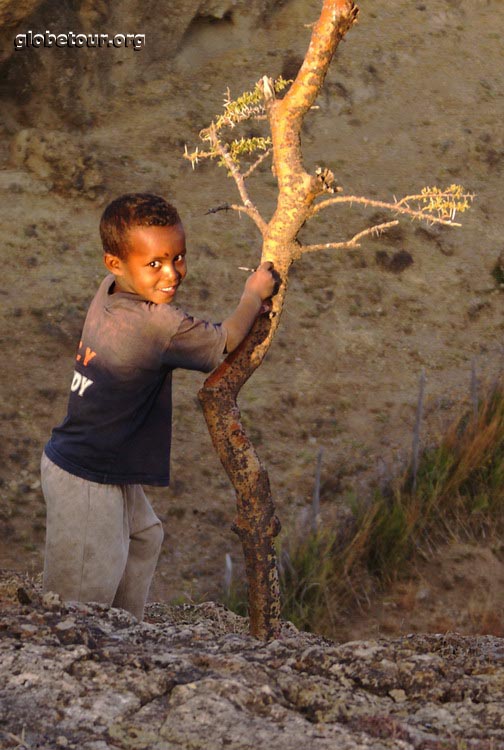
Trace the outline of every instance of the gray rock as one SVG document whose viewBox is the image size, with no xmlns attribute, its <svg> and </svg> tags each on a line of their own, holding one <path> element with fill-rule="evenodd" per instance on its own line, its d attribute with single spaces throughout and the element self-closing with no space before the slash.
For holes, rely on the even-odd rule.
<svg viewBox="0 0 504 750">
<path fill-rule="evenodd" d="M 5 169 L 0 171 L 0 191 L 4 191 L 17 193 L 21 193 L 25 192 L 29 194 L 39 195 L 43 195 L 49 192 L 50 188 L 47 183 L 42 182 L 24 170 Z"/>
<path fill-rule="evenodd" d="M 0 63 L 11 55 L 14 50 L 14 46 L 13 42 L 15 30 L 23 20 L 31 15 L 41 4 L 43 0 L 0 0 Z"/>
<path fill-rule="evenodd" d="M 3 96 L 22 106 L 26 122 L 52 128 L 60 127 L 63 122 L 84 131 L 100 120 L 104 108 L 109 108 L 112 100 L 128 97 L 133 89 L 144 89 L 147 82 L 170 74 L 173 60 L 183 45 L 184 39 L 193 24 L 222 22 L 228 34 L 229 24 L 247 19 L 247 28 L 253 29 L 281 0 L 165 0 L 155 0 L 145 3 L 135 0 L 119 0 L 113 4 L 100 0 L 80 0 L 70 3 L 62 3 L 56 0 L 0 0 L 0 62 L 2 66 Z M 68 34 L 108 35 L 107 43 L 81 47 L 58 45 L 47 37 L 46 31 L 53 35 Z M 115 35 L 144 36 L 142 44 L 130 39 L 127 45 L 113 42 Z M 39 47 L 33 46 L 34 35 L 46 35 L 45 42 Z M 44 122 L 40 122 L 41 103 L 45 107 Z"/>
<path fill-rule="evenodd" d="M 125 612 L 99 605 L 61 604 L 20 582 L 32 603 L 22 606 L 12 592 L 20 588 L 12 578 L 9 585 L 0 583 L 1 618 L 0 633 L 0 745 L 13 748 L 14 738 L 24 737 L 26 747 L 156 750 L 215 750 L 228 747 L 239 750 L 273 747 L 277 750 L 352 750 L 361 748 L 409 750 L 468 747 L 476 750 L 504 748 L 503 694 L 504 688 L 504 640 L 494 637 L 464 637 L 454 634 L 404 637 L 387 640 L 339 644 L 296 630 L 286 622 L 280 638 L 270 643 L 258 642 L 246 634 L 246 621 L 216 604 L 169 607 L 160 604 L 149 606 L 147 622 L 140 624 Z"/>
<path fill-rule="evenodd" d="M 80 193 L 93 198 L 103 186 L 103 178 L 95 159 L 91 153 L 87 153 L 82 144 L 67 133 L 56 131 L 44 131 L 34 128 L 28 128 L 18 132 L 11 142 L 11 160 L 16 167 L 23 167 L 41 180 L 42 184 L 59 192 L 73 194 Z"/>
</svg>

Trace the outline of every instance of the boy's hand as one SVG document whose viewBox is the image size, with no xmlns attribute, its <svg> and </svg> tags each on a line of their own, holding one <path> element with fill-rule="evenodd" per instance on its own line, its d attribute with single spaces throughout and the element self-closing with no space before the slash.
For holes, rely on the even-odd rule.
<svg viewBox="0 0 504 750">
<path fill-rule="evenodd" d="M 236 309 L 222 324 L 227 333 L 226 353 L 230 353 L 241 343 L 250 330 L 257 316 L 271 309 L 271 297 L 277 293 L 281 280 L 279 275 L 274 269 L 272 261 L 265 261 L 248 278 L 240 301 Z"/>
<path fill-rule="evenodd" d="M 250 275 L 245 284 L 245 292 L 257 295 L 263 302 L 277 293 L 280 283 L 280 279 L 279 275 L 274 269 L 272 261 L 265 261 Z"/>
</svg>

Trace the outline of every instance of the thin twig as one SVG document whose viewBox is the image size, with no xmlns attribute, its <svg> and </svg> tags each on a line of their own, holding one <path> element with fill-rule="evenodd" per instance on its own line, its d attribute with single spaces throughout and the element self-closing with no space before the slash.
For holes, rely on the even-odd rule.
<svg viewBox="0 0 504 750">
<path fill-rule="evenodd" d="M 213 208 L 208 209 L 205 213 L 205 215 L 213 214 L 222 211 L 227 211 L 231 209 L 231 205 L 227 203 L 223 203 Z"/>
<path fill-rule="evenodd" d="M 229 553 L 226 553 L 225 558 L 224 588 L 225 595 L 229 599 L 231 593 L 231 589 L 233 576 L 233 566 L 232 559 Z"/>
<path fill-rule="evenodd" d="M 418 467 L 419 460 L 420 438 L 421 424 L 423 413 L 423 404 L 425 384 L 425 372 L 422 368 L 419 384 L 419 391 L 414 429 L 413 433 L 412 454 L 412 492 L 416 492 Z"/>
<path fill-rule="evenodd" d="M 250 198 L 244 183 L 244 177 L 231 157 L 227 148 L 222 144 L 217 136 L 215 125 L 212 124 L 208 130 L 208 135 L 213 147 L 219 154 L 223 160 L 236 183 L 243 205 L 239 210 L 245 211 L 254 221 L 263 235 L 264 235 L 268 226 L 253 203 Z"/>
<path fill-rule="evenodd" d="M 401 205 L 401 201 L 392 203 L 384 201 L 375 200 L 359 196 L 336 196 L 336 197 L 324 200 L 312 206 L 309 213 L 308 218 L 311 218 L 323 209 L 337 203 L 357 203 L 365 206 L 383 208 L 401 214 L 410 216 L 414 218 L 438 224 L 455 227 L 459 227 L 462 225 L 451 220 L 446 220 L 420 210 L 415 210 Z M 410 199 L 416 196 L 409 196 Z M 423 196 L 417 196 L 419 199 Z"/>
<path fill-rule="evenodd" d="M 471 398 L 473 409 L 474 420 L 476 421 L 478 416 L 478 408 L 479 404 L 478 391 L 478 383 L 477 374 L 476 357 L 473 357 L 471 365 L 471 381 L 470 386 L 471 394 Z"/>
<path fill-rule="evenodd" d="M 414 194 L 405 196 L 398 201 L 396 201 L 399 206 L 405 205 L 409 208 L 408 203 L 411 201 L 415 201 L 426 200 L 432 197 L 439 197 L 453 195 L 453 192 L 448 188 L 444 191 L 439 192 L 435 189 L 425 188 L 426 192 L 422 192 L 421 194 Z M 474 200 L 476 194 L 469 193 L 459 195 L 460 199 L 470 200 Z"/>
<path fill-rule="evenodd" d="M 243 175 L 243 180 L 247 179 L 264 160 L 272 153 L 273 149 L 269 148 L 257 159 Z"/>
<path fill-rule="evenodd" d="M 21 731 L 21 736 L 12 733 L 7 731 L 3 732 L 4 736 L 12 742 L 17 742 L 16 747 L 22 748 L 26 748 L 25 741 L 25 727 L 24 725 Z"/>
<path fill-rule="evenodd" d="M 262 234 L 266 230 L 267 225 L 260 216 L 256 210 L 254 214 L 254 210 L 241 205 L 235 204 L 231 204 L 230 209 L 240 212 L 245 213 L 251 217 L 255 221 Z M 261 222 L 260 225 L 256 220 L 256 214 L 258 215 Z"/>
<path fill-rule="evenodd" d="M 393 221 L 380 224 L 369 227 L 353 236 L 350 240 L 340 242 L 308 245 L 301 246 L 299 249 L 300 254 L 321 250 L 334 249 L 352 249 L 360 246 L 360 240 L 367 236 L 378 236 L 388 229 L 399 224 L 399 220 L 393 220 Z"/>
<path fill-rule="evenodd" d="M 251 217 L 255 222 L 255 218 L 252 211 L 248 208 L 242 205 L 234 204 L 226 204 L 228 203 L 209 209 L 205 213 L 205 215 L 214 214 L 220 211 L 234 210 L 240 212 L 245 213 Z"/>
<path fill-rule="evenodd" d="M 312 503 L 312 533 L 316 534 L 318 527 L 318 523 L 320 512 L 320 490 L 321 470 L 321 466 L 323 453 L 323 449 L 321 447 L 317 456 L 314 489 Z"/>
</svg>

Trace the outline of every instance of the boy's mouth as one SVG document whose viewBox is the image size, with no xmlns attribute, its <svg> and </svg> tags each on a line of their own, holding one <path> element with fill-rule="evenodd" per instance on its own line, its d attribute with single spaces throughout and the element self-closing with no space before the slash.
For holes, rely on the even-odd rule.
<svg viewBox="0 0 504 750">
<path fill-rule="evenodd" d="M 171 293 L 175 292 L 178 286 L 178 285 L 179 284 L 168 287 L 163 288 L 159 288 L 156 290 L 165 293 Z"/>
</svg>

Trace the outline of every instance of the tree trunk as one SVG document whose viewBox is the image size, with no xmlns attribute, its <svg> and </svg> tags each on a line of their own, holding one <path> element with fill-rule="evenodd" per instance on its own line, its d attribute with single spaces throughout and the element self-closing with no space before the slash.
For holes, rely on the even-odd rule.
<svg viewBox="0 0 504 750">
<path fill-rule="evenodd" d="M 331 60 L 338 43 L 356 19 L 357 9 L 352 0 L 325 0 L 319 19 L 314 26 L 308 51 L 297 77 L 283 100 L 277 100 L 265 90 L 266 105 L 273 143 L 273 163 L 278 182 L 279 194 L 276 210 L 265 230 L 261 261 L 271 260 L 281 279 L 280 289 L 273 299 L 273 309 L 269 317 L 261 316 L 243 343 L 209 376 L 199 394 L 211 438 L 223 465 L 235 489 L 237 502 L 237 517 L 232 527 L 240 537 L 244 551 L 248 590 L 251 635 L 270 640 L 278 634 L 280 627 L 280 610 L 279 589 L 274 540 L 280 529 L 280 523 L 275 514 L 268 475 L 242 425 L 237 400 L 240 389 L 264 359 L 279 323 L 287 288 L 288 273 L 291 263 L 299 256 L 299 246 L 296 239 L 314 201 L 324 190 L 319 179 L 305 171 L 302 162 L 300 135 L 302 120 L 313 104 L 321 88 Z"/>
<path fill-rule="evenodd" d="M 288 266 L 282 272 L 280 262 L 273 261 L 283 281 L 276 298 L 272 317 L 260 317 L 243 343 L 208 377 L 199 393 L 199 397 L 212 441 L 222 463 L 235 489 L 237 508 L 237 515 L 232 527 L 239 537 L 243 547 L 248 588 L 248 599 L 251 634 L 262 639 L 271 639 L 277 635 L 280 627 L 280 609 L 279 586 L 274 540 L 280 529 L 280 522 L 276 515 L 267 472 L 243 427 L 237 400 L 238 394 L 244 384 L 263 360 L 277 327 L 287 286 Z"/>
</svg>

